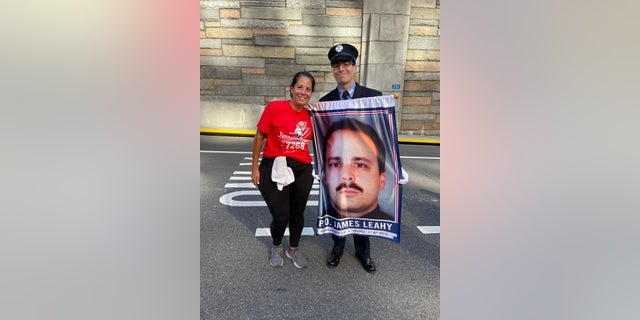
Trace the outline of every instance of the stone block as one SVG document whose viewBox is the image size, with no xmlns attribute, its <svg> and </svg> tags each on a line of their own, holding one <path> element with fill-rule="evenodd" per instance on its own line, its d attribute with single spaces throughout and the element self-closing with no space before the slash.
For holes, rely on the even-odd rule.
<svg viewBox="0 0 640 320">
<path fill-rule="evenodd" d="M 328 51 L 330 46 L 320 48 L 312 47 L 314 48 L 306 47 L 296 47 L 295 49 L 296 55 L 315 55 L 324 56 L 326 60 L 323 62 L 329 63 L 327 56 Z"/>
<path fill-rule="evenodd" d="M 264 96 L 246 96 L 224 95 L 219 95 L 221 94 L 216 95 L 214 91 L 210 93 L 204 94 L 200 97 L 201 100 L 227 102 L 239 103 L 256 104 L 263 105 L 264 101 Z"/>
<path fill-rule="evenodd" d="M 214 88 L 213 81 L 209 79 L 200 79 L 200 90 L 205 90 L 212 89 Z"/>
<path fill-rule="evenodd" d="M 323 55 L 296 55 L 296 63 L 300 65 L 305 65 L 314 64 L 318 65 L 329 62 L 327 56 Z"/>
<path fill-rule="evenodd" d="M 255 45 L 274 46 L 301 47 L 311 47 L 326 48 L 327 53 L 329 49 L 333 44 L 333 40 L 329 37 L 305 36 L 297 36 L 293 35 L 287 36 L 255 36 Z"/>
<path fill-rule="evenodd" d="M 361 17 L 363 13 L 363 10 L 359 8 L 342 8 L 330 7 L 326 7 L 326 15 L 333 16 L 348 16 Z"/>
<path fill-rule="evenodd" d="M 235 57 L 231 57 L 201 56 L 200 59 L 200 65 L 203 66 L 223 66 L 221 67 L 233 66 L 237 68 L 246 67 L 262 68 L 265 67 L 265 60 L 260 58 L 249 58 Z"/>
<path fill-rule="evenodd" d="M 293 74 L 289 75 L 277 75 L 279 76 L 268 74 L 270 75 L 259 75 L 245 74 L 242 78 L 242 84 L 250 86 L 258 86 L 267 87 L 272 86 L 289 87 Z"/>
<path fill-rule="evenodd" d="M 436 50 L 415 50 L 411 49 L 413 50 L 407 50 L 406 56 L 406 60 L 412 60 L 433 61 L 440 61 L 440 51 Z"/>
<path fill-rule="evenodd" d="M 410 19 L 410 25 L 423 26 L 434 26 L 439 27 L 440 25 L 440 20 L 431 20 L 415 19 L 411 18 L 413 19 Z"/>
<path fill-rule="evenodd" d="M 434 0 L 412 0 L 411 5 L 413 7 L 414 7 L 435 8 L 437 4 L 436 2 L 438 1 Z"/>
<path fill-rule="evenodd" d="M 406 72 L 405 75 L 405 80 L 440 80 L 440 73 L 438 72 Z"/>
<path fill-rule="evenodd" d="M 332 70 L 329 64 L 329 60 L 327 58 L 327 62 L 326 64 L 318 65 L 308 65 L 304 66 L 305 70 L 311 72 L 315 75 L 316 73 L 321 74 L 323 74 L 323 78 L 328 79 L 333 79 Z"/>
<path fill-rule="evenodd" d="M 413 19 L 434 20 L 440 20 L 440 9 L 433 8 L 429 8 L 413 7 L 412 9 L 411 7 L 410 17 Z"/>
<path fill-rule="evenodd" d="M 409 17 L 405 15 L 395 15 L 381 14 L 380 17 L 380 27 L 379 40 L 384 41 L 396 41 L 403 40 L 408 31 L 409 27 Z"/>
<path fill-rule="evenodd" d="M 216 79 L 215 78 L 214 83 L 216 86 L 221 85 L 229 85 L 238 86 L 242 85 L 242 80 L 232 79 Z"/>
<path fill-rule="evenodd" d="M 322 96 L 327 93 L 331 91 L 337 87 L 338 86 L 332 76 L 329 81 L 322 83 L 316 83 L 316 86 L 315 91 L 318 92 L 319 96 Z"/>
<path fill-rule="evenodd" d="M 326 7 L 351 8 L 362 8 L 363 4 L 363 0 L 327 0 L 326 3 Z"/>
<path fill-rule="evenodd" d="M 239 28 L 246 29 L 244 28 L 252 29 L 250 28 L 265 29 L 287 29 L 290 25 L 285 21 L 279 20 L 247 19 L 225 19 L 220 22 L 220 26 L 226 28 Z"/>
<path fill-rule="evenodd" d="M 408 120 L 406 121 L 417 120 L 427 122 L 429 121 L 429 118 L 435 119 L 435 115 L 425 114 L 427 113 L 403 113 L 401 117 L 403 121 Z"/>
<path fill-rule="evenodd" d="M 421 92 L 432 91 L 438 91 L 440 90 L 439 85 L 440 85 L 440 81 L 413 81 L 409 80 L 404 82 L 404 87 L 405 91 L 417 91 Z"/>
<path fill-rule="evenodd" d="M 200 39 L 200 48 L 204 48 L 219 49 L 221 48 L 221 40 L 219 39 Z"/>
<path fill-rule="evenodd" d="M 423 107 L 429 105 L 431 102 L 431 97 L 423 96 L 409 97 L 405 96 L 402 100 L 403 105 L 406 106 L 418 106 Z M 407 112 L 405 107 L 404 111 L 402 112 Z M 416 113 L 414 112 L 408 112 L 409 113 Z"/>
<path fill-rule="evenodd" d="M 242 96 L 246 96 L 250 95 L 250 93 L 251 87 L 247 86 L 237 86 L 233 85 L 231 86 L 219 85 L 221 86 L 216 86 L 215 91 L 214 91 L 216 95 L 227 95 Z"/>
<path fill-rule="evenodd" d="M 265 74 L 265 68 L 242 68 L 242 74 Z"/>
<path fill-rule="evenodd" d="M 310 26 L 290 26 L 289 31 L 289 35 L 300 36 L 323 36 L 332 37 L 338 35 L 342 37 L 350 37 L 359 38 L 361 34 L 361 28 L 353 27 L 332 27 Z"/>
<path fill-rule="evenodd" d="M 243 8 L 268 8 L 285 7 L 286 0 L 244 0 L 240 1 Z"/>
<path fill-rule="evenodd" d="M 401 122 L 400 130 L 402 131 L 407 130 L 420 130 L 424 129 L 424 123 L 423 121 L 415 120 L 410 120 L 402 119 Z"/>
<path fill-rule="evenodd" d="M 223 45 L 223 51 L 225 56 L 236 57 L 258 57 L 263 58 L 267 57 L 272 58 L 295 58 L 295 48 L 279 47 L 255 46 L 229 45 Z"/>
<path fill-rule="evenodd" d="M 266 66 L 266 74 L 271 75 L 286 75 L 292 77 L 296 72 L 301 71 L 303 70 L 304 66 L 296 65 L 287 65 L 271 64 L 267 63 Z"/>
<path fill-rule="evenodd" d="M 251 30 L 238 28 L 205 28 L 207 38 L 216 38 L 221 39 L 219 38 L 235 39 L 233 38 L 240 39 L 248 39 L 253 38 L 253 33 Z"/>
<path fill-rule="evenodd" d="M 220 11 L 219 15 L 221 19 L 226 18 L 231 19 L 235 19 L 240 18 L 240 9 L 220 9 Z"/>
<path fill-rule="evenodd" d="M 346 43 L 350 44 L 354 46 L 360 51 L 361 51 L 360 46 L 361 40 L 362 42 L 362 38 L 361 36 L 353 37 L 344 37 L 341 35 L 338 37 L 334 37 L 333 40 L 333 44 L 328 47 L 327 50 L 328 52 L 329 48 L 336 44 L 342 43 Z"/>
<path fill-rule="evenodd" d="M 395 47 L 396 43 L 390 42 L 373 41 L 368 44 L 368 59 L 367 63 L 372 64 L 391 63 L 395 61 Z"/>
<path fill-rule="evenodd" d="M 219 19 L 219 9 L 215 8 L 201 8 L 200 11 L 200 19 L 204 21 L 218 21 Z"/>
<path fill-rule="evenodd" d="M 222 50 L 220 49 L 213 49 L 201 48 L 200 51 L 200 55 L 203 56 L 222 56 Z"/>
<path fill-rule="evenodd" d="M 240 1 L 222 1 L 204 0 L 200 0 L 200 5 L 201 9 L 204 8 L 240 8 Z"/>
<path fill-rule="evenodd" d="M 356 27 L 362 27 L 362 20 L 363 20 L 361 16 L 339 16 L 323 15 L 319 15 L 303 14 L 303 25 L 312 26 L 333 26 Z"/>
<path fill-rule="evenodd" d="M 395 54 L 394 61 L 392 61 L 392 63 L 400 65 L 402 65 L 403 70 L 406 63 L 407 43 L 405 42 L 395 42 Z"/>
<path fill-rule="evenodd" d="M 252 29 L 253 32 L 255 36 L 262 35 L 279 35 L 284 36 L 288 35 L 288 29 Z"/>
<path fill-rule="evenodd" d="M 250 94 L 248 95 L 259 96 L 282 96 L 288 93 L 288 83 L 287 86 L 282 86 L 278 87 L 274 86 L 251 86 L 250 89 Z"/>
<path fill-rule="evenodd" d="M 295 64 L 295 60 L 293 59 L 274 59 L 268 58 L 264 60 L 266 65 L 272 64 L 279 65 L 293 65 Z"/>
<path fill-rule="evenodd" d="M 241 69 L 233 67 L 215 67 L 201 66 L 200 71 L 200 77 L 207 79 L 241 79 L 242 75 L 241 74 Z"/>
<path fill-rule="evenodd" d="M 325 0 L 287 0 L 286 3 L 286 7 L 289 8 L 301 8 L 308 9 L 304 12 L 306 13 L 309 9 L 316 8 L 320 8 L 324 9 L 325 5 Z"/>
<path fill-rule="evenodd" d="M 218 21 L 204 21 L 204 25 L 205 29 L 207 28 L 211 28 L 220 27 L 220 22 Z"/>
<path fill-rule="evenodd" d="M 258 20 L 267 18 L 271 20 L 302 20 L 302 9 L 290 8 L 241 8 L 241 18 L 250 19 L 254 19 Z"/>
<path fill-rule="evenodd" d="M 440 50 L 440 37 L 414 36 L 409 36 L 408 41 L 408 49 L 434 50 Z"/>
<path fill-rule="evenodd" d="M 415 71 L 420 72 L 439 72 L 440 70 L 440 62 L 438 61 L 407 61 L 405 67 L 407 72 Z"/>
<path fill-rule="evenodd" d="M 372 41 L 378 41 L 380 32 L 380 14 L 367 14 L 362 17 L 362 28 L 363 32 L 362 37 L 363 41 L 367 40 Z"/>
<path fill-rule="evenodd" d="M 436 26 L 415 26 L 415 25 L 409 27 L 409 35 L 416 36 L 438 36 L 438 29 L 440 29 Z"/>
<path fill-rule="evenodd" d="M 409 15 L 411 8 L 411 0 L 394 0 L 392 1 L 365 1 L 363 4 L 363 10 L 365 14 L 372 13 L 392 14 L 405 15 Z"/>
<path fill-rule="evenodd" d="M 255 45 L 254 41 L 250 39 L 221 39 L 221 44 L 224 45 L 240 45 L 251 46 Z"/>
<path fill-rule="evenodd" d="M 403 104 L 402 114 L 420 114 L 425 113 L 425 107 L 421 106 L 408 106 L 404 104 L 404 101 Z"/>
</svg>

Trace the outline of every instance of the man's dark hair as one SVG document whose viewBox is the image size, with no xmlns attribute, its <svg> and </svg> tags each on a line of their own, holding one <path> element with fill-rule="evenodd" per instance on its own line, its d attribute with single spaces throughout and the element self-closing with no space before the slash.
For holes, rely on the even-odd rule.
<svg viewBox="0 0 640 320">
<path fill-rule="evenodd" d="M 333 133 L 340 130 L 351 130 L 363 133 L 370 137 L 377 149 L 377 158 L 379 170 L 379 173 L 385 172 L 385 163 L 386 155 L 384 144 L 375 130 L 369 125 L 356 119 L 348 118 L 343 119 L 333 123 L 325 135 L 323 143 L 323 153 L 326 160 L 326 151 L 327 143 Z"/>
</svg>

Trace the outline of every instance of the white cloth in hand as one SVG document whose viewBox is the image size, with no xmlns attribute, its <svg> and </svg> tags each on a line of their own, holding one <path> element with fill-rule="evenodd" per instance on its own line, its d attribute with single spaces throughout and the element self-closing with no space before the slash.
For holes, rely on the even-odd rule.
<svg viewBox="0 0 640 320">
<path fill-rule="evenodd" d="M 399 184 L 404 184 L 408 183 L 409 179 L 409 175 L 408 174 L 404 169 L 405 168 L 401 168 L 401 173 L 402 171 L 401 178 L 399 181 Z"/>
<path fill-rule="evenodd" d="M 279 191 L 283 191 L 283 187 L 295 181 L 295 178 L 292 169 L 289 167 L 287 167 L 286 158 L 285 156 L 281 156 L 275 158 L 273 163 L 271 177 L 272 181 L 276 183 Z"/>
</svg>

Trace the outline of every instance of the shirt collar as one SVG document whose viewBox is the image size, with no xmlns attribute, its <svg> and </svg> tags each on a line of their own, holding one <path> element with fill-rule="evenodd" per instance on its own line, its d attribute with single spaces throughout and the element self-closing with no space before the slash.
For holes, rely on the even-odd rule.
<svg viewBox="0 0 640 320">
<path fill-rule="evenodd" d="M 355 82 L 346 90 L 349 92 L 349 96 L 352 98 L 353 98 L 356 84 Z M 342 94 L 345 90 L 340 87 L 338 87 L 338 91 L 340 98 L 342 95 Z"/>
</svg>

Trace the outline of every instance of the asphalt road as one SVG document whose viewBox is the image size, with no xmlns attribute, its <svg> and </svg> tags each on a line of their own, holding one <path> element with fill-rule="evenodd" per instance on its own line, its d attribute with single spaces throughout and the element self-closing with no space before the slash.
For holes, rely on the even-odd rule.
<svg viewBox="0 0 640 320">
<path fill-rule="evenodd" d="M 360 319 L 440 319 L 440 233 L 440 175 L 439 146 L 400 144 L 401 163 L 411 178 L 403 188 L 401 238 L 400 243 L 371 236 L 371 256 L 377 266 L 377 273 L 371 274 L 364 271 L 355 257 L 352 238 L 347 236 L 347 244 L 339 266 L 331 270 L 324 264 L 333 244 L 330 235 L 315 235 L 317 211 L 318 187 L 315 183 L 305 214 L 305 229 L 298 249 L 308 257 L 309 263 L 305 269 L 296 269 L 286 257 L 284 267 L 274 268 L 268 264 L 268 254 L 271 243 L 271 237 L 259 235 L 261 228 L 268 228 L 271 220 L 267 207 L 261 204 L 261 196 L 250 180 L 252 138 L 201 135 L 201 302 L 201 319 L 297 319 L 301 318 Z M 285 235 L 284 246 L 289 241 Z"/>
</svg>

